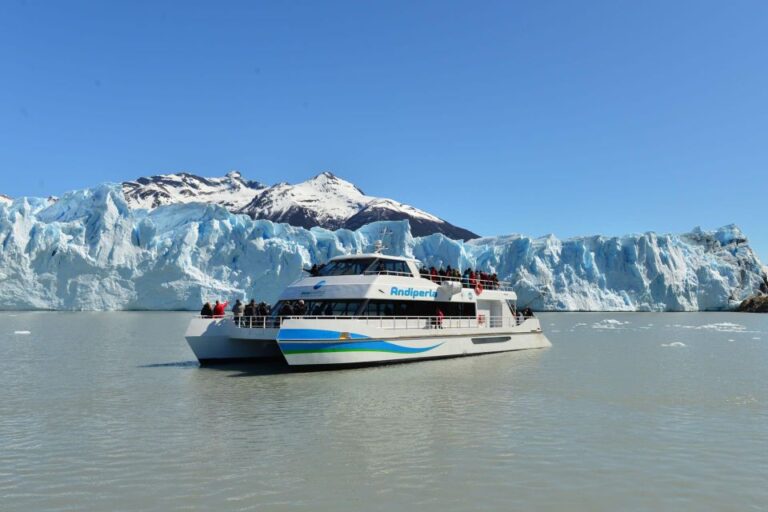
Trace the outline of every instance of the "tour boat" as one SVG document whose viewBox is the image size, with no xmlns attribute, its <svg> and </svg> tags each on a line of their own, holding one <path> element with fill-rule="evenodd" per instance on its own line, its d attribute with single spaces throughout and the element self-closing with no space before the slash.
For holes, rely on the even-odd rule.
<svg viewBox="0 0 768 512">
<path fill-rule="evenodd" d="M 283 359 L 292 367 L 337 367 L 393 363 L 551 347 L 537 318 L 516 313 L 516 294 L 507 283 L 446 276 L 431 277 L 420 274 L 418 260 L 372 253 L 341 256 L 331 259 L 318 274 L 302 277 L 283 291 L 270 316 L 209 318 L 197 317 L 191 320 L 185 338 L 201 364 L 248 359 Z M 280 316 L 286 301 L 294 302 L 304 301 L 305 314 Z"/>
</svg>

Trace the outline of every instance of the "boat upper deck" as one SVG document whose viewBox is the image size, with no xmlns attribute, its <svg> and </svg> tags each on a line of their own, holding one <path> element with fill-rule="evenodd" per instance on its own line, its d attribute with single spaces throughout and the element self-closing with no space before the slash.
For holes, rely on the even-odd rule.
<svg viewBox="0 0 768 512">
<path fill-rule="evenodd" d="M 493 274 L 467 272 L 461 273 L 451 269 L 443 270 L 420 268 L 418 260 L 409 258 L 376 254 L 358 254 L 332 258 L 326 265 L 320 266 L 315 265 L 307 271 L 312 277 L 328 277 L 361 275 L 366 276 L 393 276 L 420 279 L 440 285 L 449 282 L 459 283 L 463 288 L 472 289 L 477 293 L 487 290 L 496 290 L 512 292 L 513 288 L 510 282 L 500 280 Z"/>
</svg>

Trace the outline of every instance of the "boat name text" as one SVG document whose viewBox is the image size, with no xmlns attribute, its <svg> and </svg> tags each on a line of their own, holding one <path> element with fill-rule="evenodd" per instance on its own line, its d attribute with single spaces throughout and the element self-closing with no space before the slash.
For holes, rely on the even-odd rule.
<svg viewBox="0 0 768 512">
<path fill-rule="evenodd" d="M 420 297 L 427 297 L 434 298 L 438 295 L 436 290 L 419 290 L 412 288 L 403 289 L 393 286 L 390 291 L 390 295 L 396 296 L 413 297 L 413 298 Z"/>
</svg>

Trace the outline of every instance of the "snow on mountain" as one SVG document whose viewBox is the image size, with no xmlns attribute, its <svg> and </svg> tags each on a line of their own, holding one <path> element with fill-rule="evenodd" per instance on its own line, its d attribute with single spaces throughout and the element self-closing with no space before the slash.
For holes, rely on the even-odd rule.
<svg viewBox="0 0 768 512">
<path fill-rule="evenodd" d="M 367 196 L 355 185 L 328 172 L 324 172 L 309 180 L 295 185 L 282 183 L 262 191 L 247 205 L 238 212 L 245 213 L 255 219 L 264 219 L 309 228 L 318 226 L 330 229 L 357 229 L 371 222 L 382 220 L 408 220 L 411 224 L 411 229 L 416 236 L 441 233 L 452 238 L 465 240 L 478 237 L 473 232 L 457 227 L 437 217 L 417 208 L 390 199 Z"/>
<path fill-rule="evenodd" d="M 435 216 L 411 206 L 391 200 L 366 195 L 353 184 L 328 172 L 321 173 L 309 180 L 294 185 L 283 183 L 268 187 L 256 182 L 244 180 L 239 173 L 233 172 L 222 178 L 204 178 L 186 173 L 154 176 L 123 183 L 123 190 L 131 208 L 151 209 L 162 205 L 197 202 L 220 205 L 234 213 L 244 213 L 255 219 L 263 219 L 309 228 L 318 226 L 330 229 L 346 228 L 355 229 L 367 223 L 378 220 L 410 220 L 414 231 L 418 235 L 441 233 L 452 238 L 469 239 L 477 237 L 473 232 L 455 226 Z"/>
<path fill-rule="evenodd" d="M 239 210 L 239 213 L 245 213 L 256 219 L 266 219 L 276 222 L 285 222 L 295 226 L 310 228 L 316 226 L 320 226 L 332 229 L 341 227 L 346 219 L 354 215 L 375 198 L 367 196 L 353 184 L 335 176 L 328 172 L 324 172 L 311 179 L 295 185 L 281 183 L 262 191 L 248 204 Z"/>
<path fill-rule="evenodd" d="M 13 199 L 10 197 L 6 195 L 2 194 L 0 194 L 0 204 L 4 204 L 9 205 L 13 202 Z"/>
<path fill-rule="evenodd" d="M 245 180 L 238 171 L 231 171 L 223 177 L 215 178 L 205 178 L 187 173 L 170 174 L 139 178 L 135 181 L 124 182 L 122 186 L 127 202 L 131 208 L 139 208 L 150 209 L 169 204 L 199 202 L 216 204 L 235 212 L 250 202 L 258 191 L 267 187 L 257 182 Z"/>
<path fill-rule="evenodd" d="M 460 242 L 438 234 L 415 238 L 405 221 L 385 221 L 366 225 L 355 231 L 300 228 L 232 214 L 220 206 L 197 203 L 163 206 L 150 210 L 130 208 L 121 187 L 105 185 L 68 194 L 52 204 L 46 199 L 19 198 L 10 205 L 0 203 L 0 309 L 118 310 L 123 309 L 198 309 L 203 301 L 218 298 L 252 298 L 273 301 L 281 290 L 301 275 L 301 268 L 337 255 L 371 251 L 376 240 L 383 236 L 388 253 L 415 256 L 428 265 L 470 266 L 492 272 L 513 283 L 523 305 L 531 301 L 535 309 L 568 310 L 715 310 L 733 308 L 742 299 L 768 287 L 762 266 L 738 227 L 727 226 L 711 233 L 697 229 L 685 235 L 659 235 L 652 233 L 619 237 L 582 237 L 560 240 L 552 236 L 535 239 L 517 235 Z"/>
<path fill-rule="evenodd" d="M 372 222 L 387 220 L 409 220 L 411 231 L 414 236 L 425 236 L 435 233 L 440 233 L 452 239 L 463 240 L 477 239 L 477 235 L 463 228 L 458 227 L 421 210 L 389 199 L 373 199 L 354 215 L 346 220 L 342 226 L 347 229 L 354 230 Z"/>
</svg>

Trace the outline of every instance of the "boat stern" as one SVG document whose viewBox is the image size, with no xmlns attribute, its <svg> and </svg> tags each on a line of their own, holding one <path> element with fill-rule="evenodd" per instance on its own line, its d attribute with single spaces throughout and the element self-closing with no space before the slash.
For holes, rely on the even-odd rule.
<svg viewBox="0 0 768 512">
<path fill-rule="evenodd" d="M 185 337 L 188 344 L 198 360 L 202 364 L 243 360 L 273 360 L 283 358 L 276 342 L 277 329 L 269 328 L 252 328 L 240 327 L 230 318 L 209 318 L 195 317 L 190 321 Z"/>
</svg>

